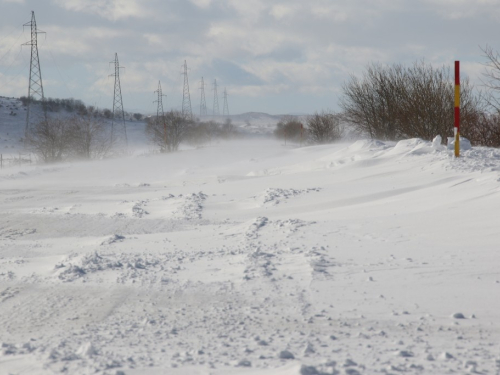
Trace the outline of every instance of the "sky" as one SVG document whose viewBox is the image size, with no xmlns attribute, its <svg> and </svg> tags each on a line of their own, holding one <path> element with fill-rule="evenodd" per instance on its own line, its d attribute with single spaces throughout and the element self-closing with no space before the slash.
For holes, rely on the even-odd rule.
<svg viewBox="0 0 500 375">
<path fill-rule="evenodd" d="M 39 35 L 38 44 L 45 96 L 55 98 L 75 98 L 100 108 L 112 108 L 114 83 L 112 62 L 117 52 L 122 69 L 120 74 L 124 108 L 127 112 L 156 113 L 156 91 L 161 81 L 165 109 L 182 109 L 182 64 L 187 61 L 191 102 L 194 114 L 199 113 L 201 77 L 206 81 L 205 93 L 210 113 L 213 105 L 212 83 L 216 78 L 221 112 L 223 103 L 222 92 L 227 88 L 229 110 L 232 115 L 251 111 L 275 114 L 305 114 L 323 110 L 337 111 L 343 85 L 351 75 L 360 76 L 368 63 L 392 64 L 396 63 L 411 64 L 418 59 L 437 66 L 453 66 L 453 60 L 461 60 L 463 74 L 479 85 L 485 61 L 481 48 L 489 45 L 495 50 L 500 50 L 499 28 L 500 14 L 500 0 L 183 0 L 0 0 L 0 96 L 27 96 L 30 48 L 20 44 L 30 41 L 30 30 L 22 26 L 31 20 L 31 11 L 35 12 L 38 29 L 47 33 Z"/>
</svg>

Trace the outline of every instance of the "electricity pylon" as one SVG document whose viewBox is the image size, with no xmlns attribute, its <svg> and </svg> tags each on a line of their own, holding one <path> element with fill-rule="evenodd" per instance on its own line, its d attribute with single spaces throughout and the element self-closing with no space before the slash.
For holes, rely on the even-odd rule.
<svg viewBox="0 0 500 375">
<path fill-rule="evenodd" d="M 205 116 L 207 115 L 207 111 L 205 93 L 205 86 L 203 77 L 202 76 L 200 88 L 201 92 L 200 109 L 200 118 L 201 116 Z"/>
<path fill-rule="evenodd" d="M 224 97 L 223 112 L 223 116 L 229 116 L 228 100 L 227 99 L 228 97 L 227 90 L 225 87 L 223 95 Z"/>
<path fill-rule="evenodd" d="M 23 44 L 31 46 L 31 58 L 30 63 L 29 84 L 27 106 L 27 111 L 25 133 L 27 137 L 30 129 L 31 101 L 37 98 L 42 102 L 42 104 L 44 119 L 47 120 L 47 116 L 46 107 L 44 101 L 45 101 L 39 57 L 37 39 L 38 34 L 46 32 L 38 31 L 34 11 L 32 11 L 32 16 L 31 21 L 23 25 L 23 27 L 30 26 L 31 28 L 31 41 Z"/>
<path fill-rule="evenodd" d="M 215 78 L 213 85 L 214 96 L 213 101 L 213 116 L 219 116 L 220 114 L 219 104 L 218 99 L 217 86 L 217 82 Z"/>
<path fill-rule="evenodd" d="M 193 117 L 189 90 L 187 64 L 186 59 L 183 66 L 184 83 L 183 90 L 182 112 L 183 115 L 187 117 L 192 118 Z"/>
<path fill-rule="evenodd" d="M 158 94 L 158 99 L 153 102 L 157 103 L 157 115 L 156 120 L 158 125 L 159 124 L 163 123 L 163 127 L 164 133 L 163 132 L 164 141 L 164 145 L 161 149 L 163 152 L 167 150 L 168 146 L 167 127 L 164 114 L 163 101 L 163 97 L 167 97 L 168 96 L 162 94 L 161 82 L 159 80 L 158 89 L 154 92 Z"/>
<path fill-rule="evenodd" d="M 114 87 L 113 110 L 112 124 L 111 131 L 111 138 L 113 143 L 117 141 L 123 141 L 126 145 L 128 144 L 123 104 L 119 71 L 124 67 L 120 67 L 117 53 L 115 53 L 115 60 L 109 63 L 114 64 L 115 68 L 115 73 L 110 75 L 115 78 Z M 120 129 L 116 129 L 117 126 Z"/>
</svg>

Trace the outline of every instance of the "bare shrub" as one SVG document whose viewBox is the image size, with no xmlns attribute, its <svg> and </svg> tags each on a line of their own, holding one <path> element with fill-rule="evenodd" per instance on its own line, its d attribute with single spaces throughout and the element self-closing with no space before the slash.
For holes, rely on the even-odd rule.
<svg viewBox="0 0 500 375">
<path fill-rule="evenodd" d="M 91 107 L 87 107 L 86 111 L 82 111 L 80 115 L 75 116 L 69 121 L 70 147 L 70 152 L 74 157 L 88 159 L 98 159 L 106 157 L 110 152 L 112 147 L 111 134 L 103 119 L 99 116 L 98 111 Z"/>
<path fill-rule="evenodd" d="M 146 133 L 151 143 L 160 148 L 160 152 L 169 152 L 178 150 L 179 144 L 183 141 L 191 127 L 193 126 L 194 122 L 190 117 L 185 115 L 178 111 L 171 111 L 160 117 L 149 117 L 146 124 Z"/>
<path fill-rule="evenodd" d="M 277 124 L 275 129 L 274 134 L 277 138 L 282 139 L 286 142 L 288 141 L 295 142 L 300 142 L 303 134 L 303 130 L 304 126 L 301 120 L 295 116 L 287 115 L 288 116 L 283 116 Z"/>
<path fill-rule="evenodd" d="M 487 88 L 488 92 L 487 101 L 489 106 L 493 107 L 496 111 L 500 111 L 500 100 L 499 96 L 500 90 L 500 54 L 496 51 L 490 46 L 486 45 L 487 46 L 481 49 L 487 61 L 484 65 L 485 65 L 486 69 L 483 73 L 483 85 Z"/>
<path fill-rule="evenodd" d="M 50 163 L 62 161 L 70 147 L 70 133 L 67 121 L 57 118 L 42 120 L 34 125 L 27 134 L 26 140 L 27 144 L 31 151 L 37 155 L 39 159 L 46 163 Z"/>
<path fill-rule="evenodd" d="M 341 139 L 344 133 L 344 129 L 339 116 L 328 112 L 320 112 L 308 117 L 307 120 L 307 131 L 309 140 L 313 143 L 321 144 L 334 142 Z"/>
<path fill-rule="evenodd" d="M 205 143 L 211 142 L 217 135 L 219 131 L 219 125 L 216 121 L 198 122 L 193 123 L 185 137 L 185 141 L 193 145 L 201 145 Z"/>
<path fill-rule="evenodd" d="M 356 130 L 373 138 L 394 140 L 415 137 L 430 140 L 437 135 L 441 135 L 445 139 L 453 134 L 454 112 L 454 84 L 449 67 L 435 68 L 423 62 L 415 62 L 412 66 L 406 67 L 400 64 L 385 66 L 378 64 L 369 65 L 362 78 L 351 76 L 348 82 L 344 84 L 340 105 L 344 112 L 344 119 L 353 124 Z M 482 94 L 475 91 L 473 86 L 467 78 L 461 82 L 461 122 L 464 129 L 473 126 L 478 114 L 483 110 L 484 102 Z"/>
<path fill-rule="evenodd" d="M 473 125 L 461 132 L 466 138 L 470 140 L 473 145 L 477 145 L 489 147 L 500 147 L 500 112 L 493 114 L 483 112 L 477 116 L 477 118 Z"/>
<path fill-rule="evenodd" d="M 224 139 L 229 139 L 237 137 L 239 134 L 238 130 L 236 128 L 232 123 L 231 119 L 227 118 L 222 125 L 220 129 L 220 137 Z"/>
</svg>

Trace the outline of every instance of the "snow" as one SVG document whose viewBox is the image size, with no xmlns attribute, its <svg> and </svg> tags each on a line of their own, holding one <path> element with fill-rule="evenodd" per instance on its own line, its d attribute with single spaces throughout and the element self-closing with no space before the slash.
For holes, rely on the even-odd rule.
<svg viewBox="0 0 500 375">
<path fill-rule="evenodd" d="M 246 112 L 248 113 L 226 116 L 213 116 L 209 115 L 200 117 L 200 121 L 215 121 L 219 123 L 224 123 L 229 118 L 234 126 L 238 129 L 239 132 L 247 135 L 258 136 L 269 135 L 273 133 L 276 128 L 276 124 L 282 119 L 284 115 L 271 115 L 259 112 Z M 305 119 L 305 115 L 298 118 Z"/>
<path fill-rule="evenodd" d="M 448 149 L 417 139 L 392 142 L 361 140 L 353 143 L 291 148 L 272 140 L 256 139 L 230 142 L 164 155 L 139 154 L 119 159 L 51 165 L 23 165 L 0 170 L 0 373 L 42 374 L 212 374 L 287 375 L 291 374 L 462 373 L 471 372 L 495 374 L 500 370 L 500 291 L 498 213 L 500 186 L 500 150 L 474 147 L 456 159 Z"/>
<path fill-rule="evenodd" d="M 469 140 L 463 137 L 460 137 L 459 144 L 460 142 L 460 150 L 463 151 L 469 150 L 472 148 L 471 144 Z M 455 146 L 456 141 L 454 137 L 448 137 L 448 141 L 447 143 L 448 149 L 453 150 Z"/>
</svg>

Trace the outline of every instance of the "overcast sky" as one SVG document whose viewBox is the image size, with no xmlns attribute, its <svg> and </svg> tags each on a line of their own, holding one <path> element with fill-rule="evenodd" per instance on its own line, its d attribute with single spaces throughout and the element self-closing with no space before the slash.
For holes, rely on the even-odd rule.
<svg viewBox="0 0 500 375">
<path fill-rule="evenodd" d="M 39 37 L 39 49 L 45 96 L 56 98 L 72 97 L 102 108 L 112 108 L 113 66 L 109 64 L 117 52 L 123 69 L 121 79 L 125 111 L 155 113 L 155 91 L 160 80 L 166 97 L 165 108 L 180 109 L 182 102 L 182 86 L 181 65 L 187 59 L 193 113 L 199 113 L 200 83 L 202 75 L 208 84 L 217 78 L 219 85 L 219 100 L 222 108 L 222 92 L 225 86 L 229 94 L 229 109 L 232 114 L 254 111 L 276 114 L 293 113 L 310 113 L 323 109 L 336 109 L 343 82 L 352 74 L 360 75 L 367 63 L 409 63 L 422 59 L 437 66 L 452 65 L 454 60 L 462 60 L 462 71 L 478 82 L 485 60 L 480 49 L 487 44 L 500 51 L 500 0 L 211 0 L 0 0 L 0 96 L 27 96 L 30 53 L 29 47 L 19 47 L 30 39 L 29 27 L 23 31 L 22 25 L 31 20 L 31 10 L 35 11 L 38 28 L 48 33 Z M 211 110 L 213 97 L 211 86 L 206 86 L 207 107 Z"/>
</svg>

